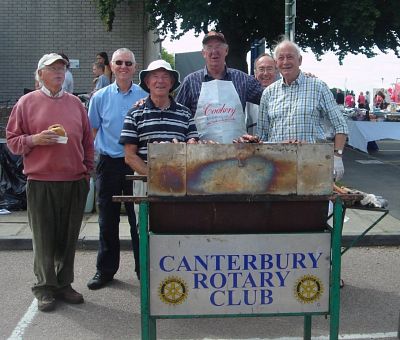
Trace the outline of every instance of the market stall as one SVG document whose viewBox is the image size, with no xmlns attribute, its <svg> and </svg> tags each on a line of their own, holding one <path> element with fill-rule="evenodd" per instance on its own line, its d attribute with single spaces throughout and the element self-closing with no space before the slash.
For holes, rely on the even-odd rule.
<svg viewBox="0 0 400 340">
<path fill-rule="evenodd" d="M 312 315 L 330 315 L 330 339 L 337 339 L 339 330 L 341 233 L 343 217 L 342 199 L 335 197 L 333 229 L 326 223 L 328 215 L 328 203 L 332 196 L 333 145 L 325 144 L 242 144 L 220 145 L 150 144 L 148 151 L 148 198 L 115 197 L 115 200 L 131 200 L 140 203 L 139 225 L 140 244 L 142 339 L 156 339 L 156 319 L 176 318 L 274 316 L 302 316 L 304 320 L 304 339 L 311 339 Z"/>
<path fill-rule="evenodd" d="M 348 120 L 347 122 L 349 130 L 348 139 L 348 144 L 353 147 L 362 151 L 368 153 L 367 145 L 371 141 L 375 141 L 385 139 L 393 139 L 400 140 L 400 122 L 379 121 L 358 121 Z"/>
</svg>

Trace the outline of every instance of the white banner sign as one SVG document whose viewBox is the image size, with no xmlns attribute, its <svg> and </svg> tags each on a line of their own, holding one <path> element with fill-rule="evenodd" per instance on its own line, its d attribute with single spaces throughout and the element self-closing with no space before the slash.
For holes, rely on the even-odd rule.
<svg viewBox="0 0 400 340">
<path fill-rule="evenodd" d="M 318 233 L 316 234 L 275 234 L 241 235 L 150 235 L 150 315 L 161 315 L 265 314 L 272 313 L 328 312 L 329 308 L 330 246 L 330 233 Z"/>
</svg>

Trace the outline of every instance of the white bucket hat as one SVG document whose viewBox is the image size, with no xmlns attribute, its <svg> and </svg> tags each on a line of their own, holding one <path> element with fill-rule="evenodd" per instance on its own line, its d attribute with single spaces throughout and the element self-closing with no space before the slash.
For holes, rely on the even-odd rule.
<svg viewBox="0 0 400 340">
<path fill-rule="evenodd" d="M 147 86 L 144 81 L 145 78 L 149 72 L 162 68 L 169 72 L 173 77 L 175 81 L 173 86 L 170 90 L 170 92 L 174 91 L 175 89 L 179 87 L 180 83 L 180 79 L 179 81 L 180 76 L 178 72 L 178 71 L 172 69 L 171 65 L 167 62 L 164 60 L 157 60 L 150 63 L 147 69 L 141 71 L 139 75 L 140 81 L 139 86 L 143 88 L 146 92 L 150 92 L 149 88 Z"/>
</svg>

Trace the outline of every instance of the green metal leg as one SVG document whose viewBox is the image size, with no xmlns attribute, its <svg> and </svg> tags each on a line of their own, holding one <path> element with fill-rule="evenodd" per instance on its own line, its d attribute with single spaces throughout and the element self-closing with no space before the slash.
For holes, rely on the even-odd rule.
<svg viewBox="0 0 400 340">
<path fill-rule="evenodd" d="M 356 238 L 353 240 L 349 246 L 342 250 L 341 255 L 343 255 L 348 250 L 356 244 L 357 244 L 359 240 L 360 240 L 373 228 L 390 212 L 388 211 L 383 211 L 383 214 L 371 225 L 361 234 Z"/>
<path fill-rule="evenodd" d="M 305 315 L 304 318 L 304 337 L 303 335 L 304 340 L 311 340 L 311 334 L 312 320 L 312 316 L 310 315 Z"/>
<path fill-rule="evenodd" d="M 341 262 L 341 241 L 343 222 L 343 209 L 342 200 L 339 198 L 337 198 L 334 204 L 333 229 L 332 242 L 331 248 L 332 250 L 331 278 L 330 307 L 330 340 L 337 340 L 339 333 L 340 304 L 340 284 Z"/>
<path fill-rule="evenodd" d="M 141 202 L 139 209 L 139 226 L 140 248 L 140 261 L 141 283 L 141 332 L 143 340 L 151 340 L 156 339 L 156 319 L 150 317 L 150 304 L 149 281 L 149 249 L 148 226 L 148 202 Z"/>
</svg>

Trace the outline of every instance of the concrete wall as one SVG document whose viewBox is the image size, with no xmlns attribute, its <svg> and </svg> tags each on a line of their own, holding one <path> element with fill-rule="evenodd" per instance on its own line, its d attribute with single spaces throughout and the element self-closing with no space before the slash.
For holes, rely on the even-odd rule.
<svg viewBox="0 0 400 340">
<path fill-rule="evenodd" d="M 79 59 L 80 69 L 72 69 L 75 86 L 74 92 L 86 92 L 91 90 L 93 76 L 91 70 L 97 52 L 106 51 L 110 58 L 113 51 L 121 47 L 129 47 L 135 54 L 139 70 L 148 65 L 148 61 L 158 57 L 159 47 L 154 45 L 151 33 L 146 32 L 146 18 L 143 13 L 144 0 L 136 0 L 126 1 L 117 8 L 112 32 L 106 32 L 104 24 L 100 20 L 94 0 L 23 0 L 0 0 L 0 102 L 8 101 L 14 101 L 22 95 L 24 88 L 34 88 L 34 73 L 38 61 L 43 54 L 51 52 L 63 52 L 71 59 Z"/>
</svg>

